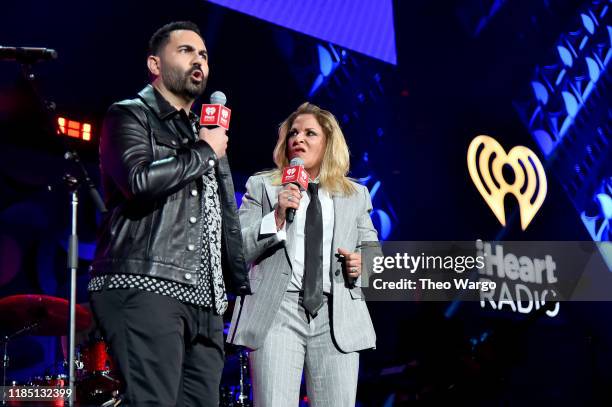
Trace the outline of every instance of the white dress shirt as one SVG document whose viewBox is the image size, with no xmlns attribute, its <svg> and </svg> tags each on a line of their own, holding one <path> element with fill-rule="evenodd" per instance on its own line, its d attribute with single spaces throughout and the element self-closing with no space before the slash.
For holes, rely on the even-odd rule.
<svg viewBox="0 0 612 407">
<path fill-rule="evenodd" d="M 305 240 L 305 230 L 306 212 L 310 199 L 307 192 L 303 190 L 299 207 L 296 211 L 293 223 L 295 239 L 294 249 L 294 253 L 289 253 L 292 263 L 292 277 L 289 285 L 288 290 L 302 290 L 302 286 L 304 270 Z M 323 254 L 323 291 L 326 293 L 331 293 L 331 255 L 334 221 L 334 208 L 333 201 L 329 193 L 322 188 L 318 190 L 318 195 L 321 205 L 323 225 L 323 242 L 322 246 Z M 276 234 L 279 241 L 287 240 L 286 221 L 281 229 L 277 231 L 274 210 L 262 218 L 260 230 L 260 234 Z"/>
</svg>

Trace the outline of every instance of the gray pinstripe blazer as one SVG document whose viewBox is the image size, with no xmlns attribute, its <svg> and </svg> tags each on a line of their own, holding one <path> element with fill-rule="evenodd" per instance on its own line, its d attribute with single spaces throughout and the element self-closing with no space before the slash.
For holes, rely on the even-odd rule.
<svg viewBox="0 0 612 407">
<path fill-rule="evenodd" d="M 288 253 L 295 253 L 292 247 L 295 231 L 293 224 L 288 224 L 286 241 L 279 242 L 275 234 L 263 235 L 259 234 L 262 217 L 274 209 L 280 187 L 271 185 L 270 179 L 266 174 L 250 176 L 246 186 L 247 190 L 239 211 L 246 260 L 249 265 L 249 277 L 253 294 L 237 298 L 227 342 L 256 349 L 262 345 L 278 310 L 291 278 L 291 260 Z M 341 351 L 350 352 L 375 347 L 376 335 L 358 281 L 355 288 L 350 289 L 346 287 L 340 261 L 335 256 L 339 247 L 355 252 L 363 241 L 378 241 L 377 234 L 369 215 L 372 208 L 370 196 L 366 187 L 356 184 L 357 192 L 349 196 L 333 195 L 334 213 L 334 226 L 332 246 L 330 274 L 332 283 L 333 312 L 331 316 L 334 338 Z"/>
</svg>

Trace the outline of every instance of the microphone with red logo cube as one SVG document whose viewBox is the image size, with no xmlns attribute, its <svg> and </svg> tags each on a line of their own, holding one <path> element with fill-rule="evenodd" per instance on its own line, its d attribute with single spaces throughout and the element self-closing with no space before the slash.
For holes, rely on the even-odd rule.
<svg viewBox="0 0 612 407">
<path fill-rule="evenodd" d="M 291 161 L 289 166 L 283 169 L 281 182 L 283 185 L 290 184 L 295 184 L 302 190 L 306 190 L 308 187 L 309 176 L 304 167 L 304 161 L 298 157 L 294 157 Z M 286 213 L 286 219 L 289 223 L 293 222 L 295 215 L 295 208 L 287 208 Z"/>
<path fill-rule="evenodd" d="M 219 91 L 217 91 L 212 94 L 210 99 L 211 103 L 202 105 L 200 120 L 200 125 L 205 126 L 218 126 L 223 128 L 228 131 L 231 117 L 231 110 L 225 106 L 227 99 L 224 93 Z"/>
</svg>

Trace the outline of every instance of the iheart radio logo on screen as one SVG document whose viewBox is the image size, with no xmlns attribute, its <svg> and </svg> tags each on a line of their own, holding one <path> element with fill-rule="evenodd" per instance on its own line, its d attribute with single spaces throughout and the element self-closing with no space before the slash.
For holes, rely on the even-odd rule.
<svg viewBox="0 0 612 407">
<path fill-rule="evenodd" d="M 504 207 L 504 197 L 509 193 L 515 196 L 519 205 L 521 226 L 522 230 L 526 229 L 540 208 L 545 198 L 547 190 L 547 181 L 543 166 L 535 153 L 527 147 L 521 146 L 516 146 L 506 153 L 502 146 L 492 137 L 484 135 L 480 135 L 473 139 L 468 148 L 467 163 L 470 175 L 476 187 L 501 224 L 506 227 L 506 217 Z M 508 182 L 501 171 L 505 165 L 509 166 L 514 174 L 514 182 Z"/>
</svg>

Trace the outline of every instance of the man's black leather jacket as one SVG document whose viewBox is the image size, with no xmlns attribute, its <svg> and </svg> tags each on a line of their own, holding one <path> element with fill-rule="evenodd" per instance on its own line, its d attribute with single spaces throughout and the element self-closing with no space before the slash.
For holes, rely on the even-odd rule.
<svg viewBox="0 0 612 407">
<path fill-rule="evenodd" d="M 216 166 L 222 212 L 222 248 L 223 270 L 228 290 L 240 294 L 251 293 L 242 248 L 241 230 L 234 195 L 234 188 L 227 158 L 218 160 L 212 148 L 204 141 L 196 139 L 185 111 L 177 111 L 150 84 L 138 94 L 138 98 L 113 104 L 106 115 L 100 142 L 100 165 L 106 204 L 109 210 L 99 232 L 95 258 L 91 267 L 92 275 L 115 273 L 141 274 L 193 285 L 197 284 L 202 246 L 202 235 L 204 218 L 202 175 Z"/>
</svg>

